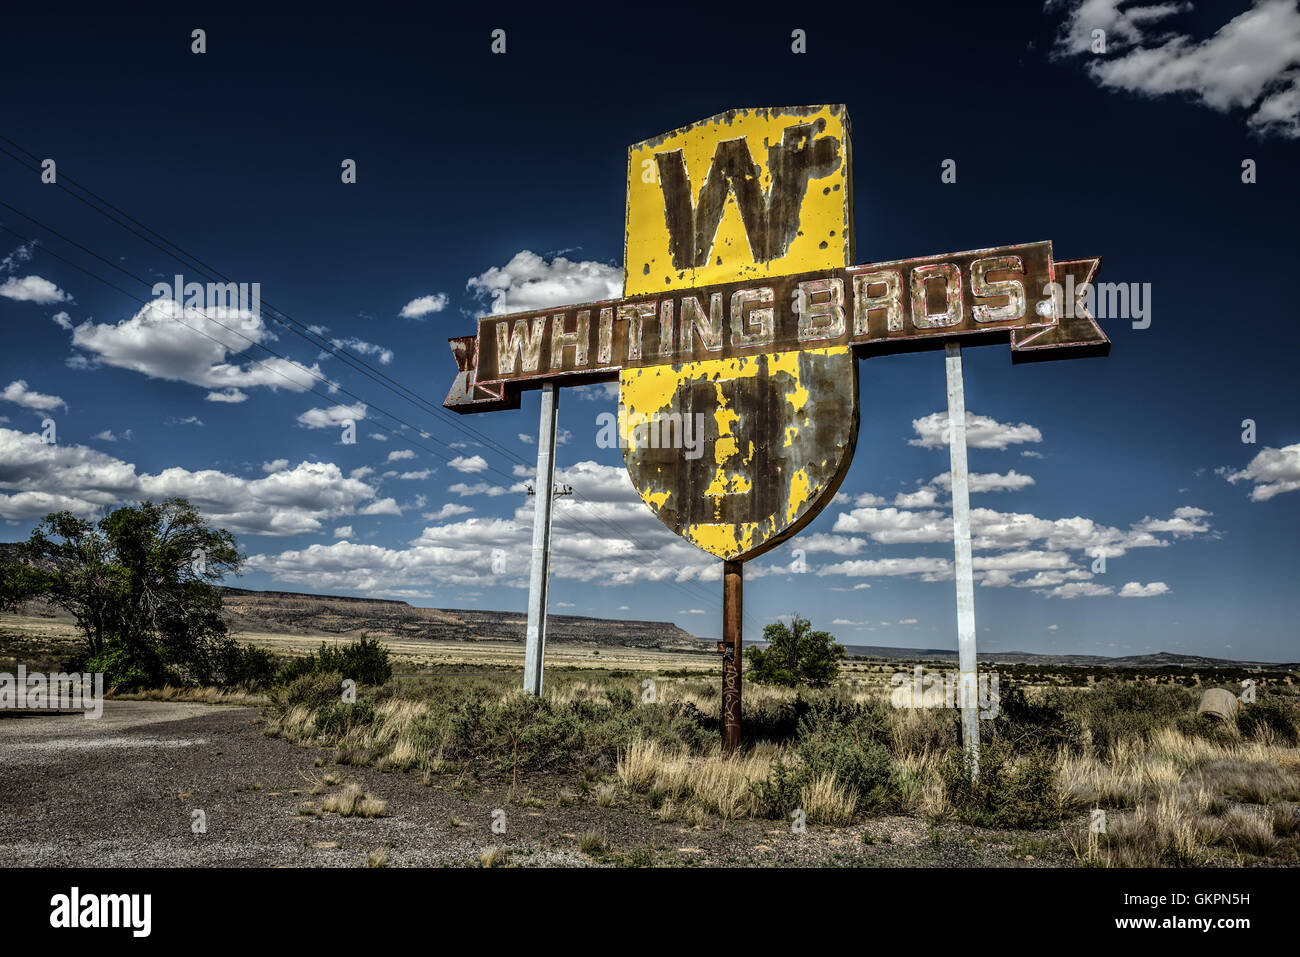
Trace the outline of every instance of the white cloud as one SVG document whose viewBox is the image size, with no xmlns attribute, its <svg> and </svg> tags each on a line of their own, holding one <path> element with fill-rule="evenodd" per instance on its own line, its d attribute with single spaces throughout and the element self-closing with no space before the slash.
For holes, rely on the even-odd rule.
<svg viewBox="0 0 1300 957">
<path fill-rule="evenodd" d="M 333 534 L 334 538 L 339 539 L 351 539 L 354 535 L 353 527 L 350 525 L 335 527 Z"/>
<path fill-rule="evenodd" d="M 73 345 L 93 355 L 97 362 L 142 373 L 148 377 L 188 383 L 216 390 L 207 397 L 213 401 L 243 401 L 235 396 L 239 389 L 260 386 L 297 392 L 310 390 L 321 377 L 319 365 L 308 367 L 291 360 L 269 357 L 241 365 L 232 359 L 232 355 L 275 338 L 260 317 L 247 310 L 222 307 L 184 309 L 171 299 L 155 299 L 144 305 L 134 316 L 115 325 L 86 322 L 73 330 Z"/>
<path fill-rule="evenodd" d="M 423 518 L 430 521 L 439 521 L 447 518 L 469 513 L 474 510 L 470 507 L 453 503 L 446 503 L 437 512 L 426 512 L 421 514 Z"/>
<path fill-rule="evenodd" d="M 400 480 L 427 480 L 434 471 L 433 469 L 422 469 L 424 470 L 402 472 L 396 476 Z"/>
<path fill-rule="evenodd" d="M 192 471 L 181 467 L 168 468 L 156 474 L 137 473 L 135 465 L 80 444 L 45 444 L 38 435 L 0 428 L 0 487 L 16 494 L 0 494 L 0 516 L 12 519 L 34 518 L 53 510 L 66 509 L 86 518 L 96 516 L 106 508 L 124 502 L 181 496 L 196 504 L 210 523 L 244 535 L 293 535 L 323 531 L 325 519 L 357 513 L 357 507 L 374 500 L 373 488 L 355 478 L 345 478 L 335 464 L 307 462 L 252 480 L 210 469 Z"/>
<path fill-rule="evenodd" d="M 61 397 L 45 394 L 30 390 L 25 380 L 15 380 L 8 384 L 0 395 L 0 399 L 13 403 L 25 408 L 40 411 L 50 411 L 62 407 L 66 412 L 67 404 Z"/>
<path fill-rule="evenodd" d="M 449 299 L 445 293 L 437 293 L 419 297 L 408 302 L 399 313 L 400 317 L 418 319 L 434 313 L 441 312 L 447 306 Z"/>
<path fill-rule="evenodd" d="M 249 397 L 242 390 L 235 388 L 228 388 L 220 391 L 210 392 L 204 398 L 208 401 L 231 404 L 236 404 L 244 402 Z"/>
<path fill-rule="evenodd" d="M 93 436 L 93 438 L 104 441 L 113 442 L 117 441 L 117 437 L 111 431 L 107 429 Z"/>
<path fill-rule="evenodd" d="M 1133 597 L 1140 598 L 1158 596 L 1170 593 L 1168 585 L 1162 581 L 1151 582 L 1144 585 L 1134 581 L 1126 583 L 1119 592 L 1119 597 Z"/>
<path fill-rule="evenodd" d="M 469 457 L 459 456 L 455 457 L 448 463 L 450 467 L 463 473 L 475 473 L 487 470 L 489 464 L 482 456 L 474 455 Z"/>
<path fill-rule="evenodd" d="M 268 473 L 273 473 L 281 471 L 289 466 L 289 459 L 281 458 L 262 463 L 261 468 Z"/>
<path fill-rule="evenodd" d="M 471 484 L 456 483 L 448 487 L 448 491 L 463 497 L 478 495 L 486 495 L 490 497 L 495 497 L 506 494 L 510 490 L 505 487 L 492 485 L 485 482 Z"/>
<path fill-rule="evenodd" d="M 498 314 L 615 298 L 621 296 L 623 280 L 622 268 L 593 261 L 572 261 L 560 256 L 548 261 L 527 249 L 518 253 L 503 267 L 492 267 L 467 282 L 467 287 L 475 297 L 491 303 L 491 314 Z"/>
<path fill-rule="evenodd" d="M 317 429 L 337 427 L 349 420 L 356 421 L 366 419 L 367 407 L 363 404 L 359 403 L 352 405 L 346 405 L 338 404 L 328 408 L 312 408 L 300 414 L 297 418 L 298 423 L 306 428 Z"/>
<path fill-rule="evenodd" d="M 53 283 L 39 276 L 30 275 L 20 279 L 11 277 L 0 285 L 0 296 L 16 301 L 26 301 L 44 304 L 67 301 L 71 298 Z"/>
<path fill-rule="evenodd" d="M 1100 585 L 1094 582 L 1087 581 L 1064 584 L 1039 592 L 1049 598 L 1054 597 L 1065 599 L 1072 599 L 1080 597 L 1093 597 L 1110 595 L 1114 593 L 1113 587 Z"/>
<path fill-rule="evenodd" d="M 1091 53 L 1092 30 L 1106 30 L 1108 55 L 1089 60 L 1088 73 L 1100 85 L 1150 96 L 1187 95 L 1216 111 L 1251 110 L 1246 123 L 1253 132 L 1265 135 L 1273 133 L 1289 139 L 1300 137 L 1300 11 L 1293 0 L 1256 0 L 1252 7 L 1221 26 L 1213 35 L 1200 40 L 1166 28 L 1162 21 L 1191 9 L 1191 3 L 1168 2 L 1121 9 L 1122 0 L 1084 0 L 1071 8 L 1058 37 L 1055 50 L 1066 56 Z"/>
<path fill-rule="evenodd" d="M 1033 426 L 1023 423 L 1018 424 L 1000 423 L 988 416 L 976 415 L 968 411 L 966 415 L 966 440 L 969 448 L 991 448 L 1005 450 L 1008 445 L 1042 441 L 1041 432 Z M 928 448 L 942 448 L 948 444 L 948 412 L 940 411 L 912 421 L 912 425 L 918 437 L 908 441 L 910 445 Z"/>
<path fill-rule="evenodd" d="M 358 509 L 357 514 L 366 516 L 387 515 L 402 515 L 401 509 L 393 498 L 383 498 L 370 503 Z"/>
<path fill-rule="evenodd" d="M 336 350 L 351 349 L 361 355 L 366 356 L 375 356 L 381 365 L 390 364 L 394 356 L 393 350 L 360 339 L 356 337 L 352 337 L 345 339 L 334 339 L 330 341 Z"/>
<path fill-rule="evenodd" d="M 970 473 L 968 477 L 969 491 L 973 493 L 1016 491 L 1035 484 L 1033 477 L 1019 473 L 1013 469 L 1004 474 L 994 473 Z M 945 472 L 933 478 L 932 483 L 946 489 L 951 489 L 951 472 Z"/>
<path fill-rule="evenodd" d="M 410 449 L 401 449 L 390 452 L 387 457 L 386 461 L 391 463 L 396 461 L 411 460 L 416 457 L 416 453 Z"/>
<path fill-rule="evenodd" d="M 924 486 L 913 492 L 897 494 L 894 500 L 894 505 L 901 508 L 922 508 L 934 506 L 937 501 L 937 494 L 935 488 Z"/>
<path fill-rule="evenodd" d="M 1256 454 L 1247 467 L 1239 471 L 1217 470 L 1232 484 L 1246 479 L 1254 483 L 1250 496 L 1251 501 L 1266 501 L 1280 494 L 1300 489 L 1300 443 L 1280 448 L 1267 447 Z"/>
<path fill-rule="evenodd" d="M 66 331 L 70 331 L 74 328 L 69 315 L 66 311 L 59 311 L 52 316 L 51 320 L 57 324 L 62 329 Z"/>
<path fill-rule="evenodd" d="M 526 433 L 518 433 L 517 436 L 520 441 L 525 444 L 535 444 L 534 438 L 530 435 Z"/>
</svg>

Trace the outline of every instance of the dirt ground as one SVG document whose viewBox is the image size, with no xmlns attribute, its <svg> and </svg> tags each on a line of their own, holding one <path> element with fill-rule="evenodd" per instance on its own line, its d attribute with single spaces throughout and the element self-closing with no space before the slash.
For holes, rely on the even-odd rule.
<svg viewBox="0 0 1300 957">
<path fill-rule="evenodd" d="M 481 852 L 494 844 L 508 850 L 510 864 L 577 866 L 1060 866 L 1074 863 L 1058 832 L 985 832 L 967 828 L 934 828 L 913 817 L 881 818 L 843 829 L 811 827 L 798 835 L 782 822 L 711 819 L 700 827 L 658 820 L 640 799 L 617 798 L 613 806 L 599 807 L 593 790 L 570 804 L 560 802 L 560 790 L 579 791 L 574 780 L 531 776 L 519 784 L 526 801 L 509 802 L 510 780 L 436 778 L 426 786 L 419 774 L 334 765 L 332 753 L 264 736 L 258 710 L 188 703 L 108 700 L 101 720 L 63 714 L 0 711 L 0 866 L 363 866 L 372 852 L 383 851 L 390 866 L 477 866 Z M 298 813 L 301 807 L 341 788 L 321 785 L 326 774 L 359 783 L 369 795 L 388 802 L 387 816 L 374 818 Z M 582 834 L 600 831 L 609 850 L 586 855 L 578 849 Z M 193 833 L 194 811 L 203 810 L 207 833 Z M 493 833 L 494 810 L 504 811 L 505 833 Z"/>
</svg>

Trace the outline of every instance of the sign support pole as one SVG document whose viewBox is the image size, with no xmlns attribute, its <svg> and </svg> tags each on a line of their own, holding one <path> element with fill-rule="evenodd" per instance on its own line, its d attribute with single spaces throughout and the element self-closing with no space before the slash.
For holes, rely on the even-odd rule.
<svg viewBox="0 0 1300 957">
<path fill-rule="evenodd" d="M 741 682 L 743 561 L 724 561 L 723 618 L 723 629 L 720 649 L 723 655 L 722 704 L 722 749 L 724 754 L 731 754 L 738 750 L 741 742 Z"/>
<path fill-rule="evenodd" d="M 972 777 L 978 776 L 979 746 L 976 639 L 973 592 L 973 580 L 965 410 L 961 347 L 958 342 L 947 342 L 945 346 L 945 356 L 949 425 L 949 438 L 955 567 L 959 668 L 959 701 L 962 717 L 963 744 Z"/>
<path fill-rule="evenodd" d="M 535 508 L 530 573 L 530 580 L 524 676 L 524 689 L 527 694 L 541 695 L 548 595 L 552 515 L 554 494 L 555 450 L 558 415 L 558 388 L 555 382 L 543 383 L 541 392 Z"/>
</svg>

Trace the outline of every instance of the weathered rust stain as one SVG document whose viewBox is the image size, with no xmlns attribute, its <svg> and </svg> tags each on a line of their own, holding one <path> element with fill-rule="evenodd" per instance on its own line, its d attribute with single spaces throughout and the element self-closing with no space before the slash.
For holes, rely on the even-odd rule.
<svg viewBox="0 0 1300 957">
<path fill-rule="evenodd" d="M 635 488 L 668 529 L 723 560 L 745 560 L 764 553 L 801 529 L 836 492 L 852 458 L 858 429 L 857 361 L 848 347 L 840 347 L 720 359 L 624 371 L 620 382 L 625 461 Z M 682 448 L 653 448 L 634 426 L 642 416 L 702 416 L 707 430 L 699 458 L 687 459 Z"/>
</svg>

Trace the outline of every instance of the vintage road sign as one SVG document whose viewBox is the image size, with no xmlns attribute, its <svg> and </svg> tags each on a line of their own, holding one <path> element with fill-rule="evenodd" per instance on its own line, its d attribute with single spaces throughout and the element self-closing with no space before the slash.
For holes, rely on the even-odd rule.
<svg viewBox="0 0 1300 957">
<path fill-rule="evenodd" d="M 1051 242 L 1042 241 L 868 264 L 855 264 L 850 127 L 844 106 L 733 110 L 629 148 L 623 296 L 618 299 L 479 318 L 475 334 L 449 340 L 459 369 L 444 405 L 462 413 L 518 408 L 522 389 L 619 381 L 619 436 L 630 477 L 641 497 L 667 527 L 725 563 L 724 639 L 739 658 L 740 564 L 780 544 L 812 520 L 838 489 L 854 453 L 859 424 L 857 359 L 898 352 L 948 348 L 951 376 L 960 384 L 960 344 L 1008 343 L 1013 362 L 1107 354 L 1109 341 L 1082 303 L 1100 259 L 1054 260 Z M 703 437 L 703 454 L 690 455 L 686 436 Z M 734 702 L 738 736 L 739 668 L 736 660 Z M 1074 289 L 1076 302 L 1063 302 L 1062 289 Z"/>
</svg>

